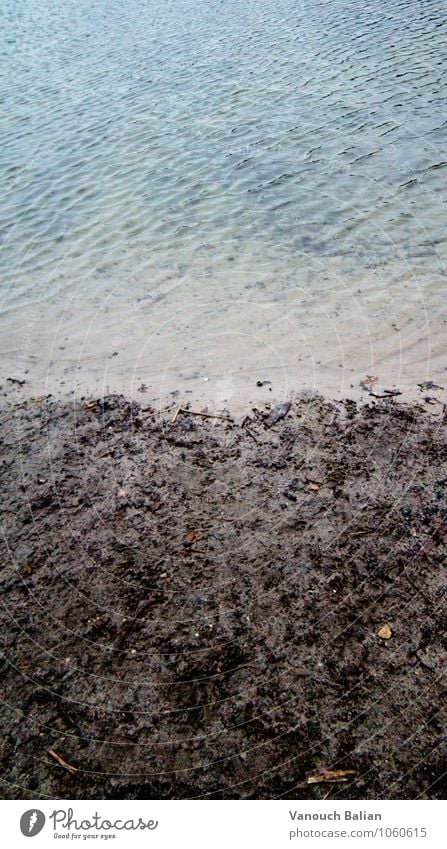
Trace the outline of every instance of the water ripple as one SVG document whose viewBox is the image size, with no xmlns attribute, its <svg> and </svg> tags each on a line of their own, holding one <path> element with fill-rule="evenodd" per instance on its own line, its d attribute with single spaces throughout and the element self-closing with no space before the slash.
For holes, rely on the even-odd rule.
<svg viewBox="0 0 447 849">
<path fill-rule="evenodd" d="M 426 259 L 422 285 L 432 292 L 444 268 L 446 100 L 444 92 L 446 12 L 440 0 L 394 2 L 350 0 L 278 0 L 273 4 L 264 0 L 173 0 L 162 5 L 154 0 L 129 0 L 125 8 L 115 0 L 105 2 L 5 0 L 0 11 L 1 32 L 0 106 L 2 207 L 0 221 L 3 315 L 44 298 L 55 322 L 60 319 L 60 294 L 80 290 L 77 309 L 88 317 L 106 274 L 111 292 L 111 304 L 125 321 L 126 286 L 134 299 L 144 299 L 166 279 L 199 281 L 198 297 L 222 293 L 222 271 L 230 261 L 241 279 L 250 265 L 254 277 L 280 278 L 284 261 L 298 286 L 316 286 L 315 262 L 345 262 L 343 274 L 399 260 L 410 270 L 420 256 Z"/>
</svg>

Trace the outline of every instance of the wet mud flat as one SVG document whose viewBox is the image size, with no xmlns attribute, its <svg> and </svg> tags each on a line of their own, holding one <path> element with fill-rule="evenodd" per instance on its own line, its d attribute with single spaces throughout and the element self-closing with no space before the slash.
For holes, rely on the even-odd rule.
<svg viewBox="0 0 447 849">
<path fill-rule="evenodd" d="M 447 459 L 445 414 L 392 399 L 371 399 L 368 404 L 330 403 L 320 398 L 294 398 L 282 419 L 263 409 L 238 419 L 206 418 L 175 410 L 159 413 L 117 395 L 98 400 L 55 401 L 50 398 L 3 405 L 1 435 L 2 511 L 2 797 L 10 798 L 294 798 L 319 799 L 446 798 L 447 610 L 445 545 L 447 534 Z"/>
</svg>

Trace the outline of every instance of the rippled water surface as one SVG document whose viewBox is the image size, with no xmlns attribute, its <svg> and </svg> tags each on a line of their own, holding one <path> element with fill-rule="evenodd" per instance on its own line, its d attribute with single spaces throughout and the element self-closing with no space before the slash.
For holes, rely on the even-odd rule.
<svg viewBox="0 0 447 849">
<path fill-rule="evenodd" d="M 443 347 L 446 268 L 446 15 L 444 3 L 379 0 L 173 0 L 163 3 L 146 0 L 97 0 L 4 0 L 0 11 L 1 71 L 1 317 L 3 374 L 26 378 L 31 391 L 119 389 L 131 393 L 141 384 L 157 399 L 176 389 L 218 405 L 255 397 L 256 379 L 270 379 L 276 395 L 307 385 L 343 394 L 371 369 L 384 381 L 408 386 L 446 370 Z"/>
</svg>

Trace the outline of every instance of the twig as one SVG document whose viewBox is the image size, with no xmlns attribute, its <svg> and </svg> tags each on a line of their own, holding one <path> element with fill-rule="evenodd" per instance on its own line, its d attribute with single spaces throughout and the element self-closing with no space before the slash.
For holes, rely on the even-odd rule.
<svg viewBox="0 0 447 849">
<path fill-rule="evenodd" d="M 375 398 L 382 399 L 391 398 L 397 396 L 402 395 L 402 392 L 398 390 L 391 390 L 383 394 L 377 394 L 371 391 L 369 393 L 370 396 Z"/>
<path fill-rule="evenodd" d="M 307 784 L 330 783 L 344 783 L 348 781 L 350 776 L 356 775 L 355 770 L 348 769 L 346 770 L 325 770 L 317 775 L 309 776 L 307 779 Z"/>
<path fill-rule="evenodd" d="M 66 769 L 72 774 L 76 773 L 78 770 L 77 768 L 69 764 L 59 755 L 52 749 L 48 749 L 48 754 L 56 760 L 62 767 Z"/>
<path fill-rule="evenodd" d="M 347 535 L 351 538 L 363 535 L 365 535 L 372 532 L 371 529 L 364 529 L 366 530 L 361 530 L 354 532 L 350 533 L 347 531 L 345 531 L 346 535 Z"/>
<path fill-rule="evenodd" d="M 172 422 L 176 422 L 175 421 L 179 413 L 182 413 L 190 415 L 197 416 L 204 418 L 218 419 L 229 422 L 233 422 L 233 419 L 231 417 L 214 414 L 210 414 L 196 411 L 193 411 L 180 407 L 177 410 Z"/>
<path fill-rule="evenodd" d="M 244 426 L 244 430 L 251 436 L 258 445 L 261 443 L 259 441 L 253 432 L 246 426 Z"/>
<path fill-rule="evenodd" d="M 176 409 L 176 411 L 172 419 L 171 420 L 172 423 L 176 423 L 175 422 L 179 414 L 182 410 L 181 405 Z"/>
</svg>

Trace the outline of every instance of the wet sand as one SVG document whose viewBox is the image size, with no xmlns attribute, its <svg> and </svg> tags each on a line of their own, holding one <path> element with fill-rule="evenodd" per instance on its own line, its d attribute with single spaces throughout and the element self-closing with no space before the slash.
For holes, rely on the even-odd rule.
<svg viewBox="0 0 447 849">
<path fill-rule="evenodd" d="M 212 274 L 199 263 L 178 279 L 171 271 L 169 279 L 139 280 L 138 286 L 125 277 L 103 278 L 89 280 L 79 293 L 75 275 L 67 276 L 61 295 L 53 300 L 50 296 L 36 305 L 12 300 L 9 310 L 0 316 L 2 344 L 0 358 L 1 376 L 24 380 L 19 399 L 50 393 L 55 397 L 118 394 L 164 409 L 174 397 L 200 408 L 205 405 L 217 412 L 225 406 L 241 416 L 251 404 L 283 401 L 293 390 L 318 392 L 330 400 L 362 399 L 361 381 L 367 374 L 376 376 L 378 388 L 401 390 L 403 401 L 419 400 L 418 384 L 426 379 L 447 388 L 445 349 L 446 316 L 442 274 L 434 274 L 431 263 L 412 269 L 397 261 L 375 269 L 356 268 L 355 258 L 320 263 L 306 276 L 296 255 L 257 257 L 249 253 L 221 266 Z M 439 389 L 438 398 L 447 403 L 447 392 Z M 270 381 L 268 388 L 256 386 L 258 381 Z"/>
<path fill-rule="evenodd" d="M 4 495 L 2 594 L 2 783 L 6 798 L 445 798 L 447 619 L 445 569 L 447 455 L 444 405 L 421 400 L 437 392 L 423 391 L 419 405 L 367 396 L 362 404 L 293 396 L 287 414 L 273 423 L 272 409 L 246 410 L 244 415 L 209 419 L 176 410 L 183 397 L 164 411 L 121 397 L 18 400 L 20 389 L 11 385 L 3 399 L 1 476 Z M 324 770 L 343 770 L 334 784 L 324 780 Z"/>
</svg>

